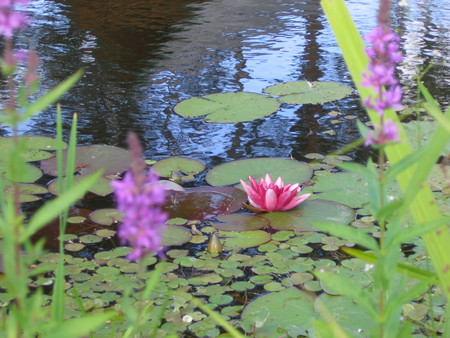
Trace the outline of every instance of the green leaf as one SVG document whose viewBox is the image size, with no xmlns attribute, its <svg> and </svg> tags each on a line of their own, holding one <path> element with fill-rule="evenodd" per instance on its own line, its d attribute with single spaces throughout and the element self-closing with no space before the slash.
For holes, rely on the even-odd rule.
<svg viewBox="0 0 450 338">
<path fill-rule="evenodd" d="M 250 159 L 232 161 L 218 166 L 210 170 L 206 176 L 206 180 L 210 185 L 219 186 L 237 184 L 241 179 L 248 182 L 248 175 L 257 179 L 262 178 L 268 173 L 273 180 L 281 176 L 285 184 L 302 183 L 310 179 L 313 173 L 311 168 L 308 164 L 294 160 L 278 158 L 256 158 Z"/>
<path fill-rule="evenodd" d="M 416 239 L 449 223 L 450 217 L 443 217 L 435 220 L 420 224 L 419 224 L 404 230 L 406 231 L 400 231 L 396 233 L 394 238 L 390 238 L 388 233 L 386 238 L 389 243 L 393 245 L 409 242 Z"/>
<path fill-rule="evenodd" d="M 294 287 L 278 292 L 273 292 L 260 296 L 248 304 L 244 309 L 241 316 L 243 329 L 257 337 L 277 337 L 286 335 L 288 328 L 296 329 L 311 330 L 311 320 L 315 317 L 312 300 L 309 295 Z"/>
<path fill-rule="evenodd" d="M 197 174 L 201 172 L 205 169 L 205 165 L 198 161 L 190 158 L 180 157 L 172 157 L 157 161 L 151 168 L 160 176 L 165 177 L 170 177 L 173 172 L 181 172 L 187 175 L 193 175 Z"/>
<path fill-rule="evenodd" d="M 398 175 L 397 180 L 404 193 L 405 198 L 412 198 L 410 209 L 415 221 L 420 224 L 439 218 L 440 214 L 439 208 L 435 202 L 431 191 L 424 180 L 430 169 L 428 165 L 433 165 L 447 143 L 450 136 L 443 127 L 439 127 L 430 142 L 429 152 L 418 164 L 416 170 L 410 168 Z M 363 100 L 374 93 L 374 89 L 362 86 L 362 73 L 366 71 L 369 59 L 364 50 L 364 44 L 346 7 L 344 0 L 322 0 L 321 3 L 330 24 L 334 32 L 355 85 Z M 450 274 L 446 268 L 450 262 L 448 251 L 450 244 L 450 235 L 446 228 L 442 228 L 439 234 L 435 232 L 429 233 L 423 237 L 427 250 L 432 260 L 447 297 L 450 300 Z M 389 109 L 384 112 L 384 118 L 393 120 L 397 125 L 401 142 L 386 146 L 386 153 L 387 157 L 391 163 L 395 164 L 413 152 L 407 140 L 403 128 L 395 111 Z M 367 110 L 372 123 L 380 123 L 380 116 L 374 110 Z M 446 111 L 450 114 L 450 108 Z"/>
<path fill-rule="evenodd" d="M 196 97 L 185 100 L 177 104 L 174 108 L 175 113 L 185 117 L 194 117 L 205 116 L 204 119 L 207 122 L 224 123 L 230 123 L 250 121 L 270 115 L 279 109 L 279 102 L 275 99 L 261 94 L 241 92 L 234 93 L 230 92 L 222 93 L 206 95 L 200 98 Z"/>
<path fill-rule="evenodd" d="M 347 205 L 332 201 L 319 199 L 314 200 L 307 200 L 295 208 L 288 211 L 280 212 L 274 212 L 261 214 L 261 216 L 268 219 L 272 228 L 280 230 L 293 230 L 298 232 L 305 231 L 316 231 L 314 224 L 317 221 L 328 221 L 338 223 L 343 227 L 354 220 L 356 214 L 355 210 Z"/>
<path fill-rule="evenodd" d="M 399 263 L 397 266 L 397 272 L 406 274 L 410 277 L 422 280 L 428 280 L 431 285 L 436 279 L 437 275 L 431 272 L 414 267 L 407 265 L 408 264 Z M 361 259 L 367 262 L 374 264 L 377 262 L 377 257 L 372 253 L 367 252 L 363 251 L 357 249 L 344 247 L 342 250 L 347 253 L 353 256 Z"/>
<path fill-rule="evenodd" d="M 341 99 L 348 95 L 352 92 L 352 89 L 336 82 L 318 81 L 311 82 L 307 81 L 297 81 L 293 82 L 289 82 L 277 84 L 264 89 L 264 92 L 274 96 L 280 96 L 280 101 L 290 104 L 320 104 Z"/>
<path fill-rule="evenodd" d="M 63 322 L 56 327 L 50 331 L 45 333 L 45 337 L 50 338 L 59 338 L 63 337 L 68 338 L 76 338 L 87 335 L 89 333 L 93 330 L 101 326 L 104 326 L 106 322 L 115 316 L 117 314 L 114 312 L 107 312 L 109 313 L 94 314 L 90 314 L 86 317 L 70 319 Z"/>
<path fill-rule="evenodd" d="M 59 215 L 62 211 L 68 208 L 85 194 L 89 187 L 93 185 L 99 177 L 101 177 L 102 172 L 100 171 L 87 177 L 77 185 L 75 185 L 55 199 L 41 207 L 33 216 L 30 220 L 21 238 L 21 242 L 25 241 L 28 239 L 37 231 Z"/>
<path fill-rule="evenodd" d="M 376 318 L 378 315 L 374 301 L 371 294 L 369 290 L 363 289 L 359 286 L 355 284 L 350 280 L 348 278 L 344 278 L 334 273 L 322 271 L 319 269 L 314 272 L 317 277 L 327 285 L 337 291 L 341 294 L 352 299 L 357 303 L 363 307 L 372 317 Z"/>
<path fill-rule="evenodd" d="M 367 234 L 354 227 L 332 222 L 317 221 L 312 224 L 320 230 L 327 232 L 334 236 L 340 237 L 344 239 L 374 251 L 378 251 L 378 243 L 374 238 Z"/>
</svg>

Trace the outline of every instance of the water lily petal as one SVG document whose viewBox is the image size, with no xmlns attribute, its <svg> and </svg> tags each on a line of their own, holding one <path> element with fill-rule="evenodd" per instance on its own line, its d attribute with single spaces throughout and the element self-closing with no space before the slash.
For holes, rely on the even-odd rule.
<svg viewBox="0 0 450 338">
<path fill-rule="evenodd" d="M 246 192 L 248 196 L 249 201 L 253 206 L 261 208 L 264 203 L 264 198 L 266 197 L 252 187 L 248 185 L 242 180 L 240 180 L 240 182 Z M 256 183 L 254 179 L 253 178 L 253 182 L 251 177 L 250 182 L 253 183 Z M 255 186 L 255 188 L 259 190 L 259 186 Z"/>
<path fill-rule="evenodd" d="M 281 210 L 284 211 L 292 209 L 300 204 L 312 195 L 309 193 L 305 194 L 303 194 L 295 197 L 294 199 L 284 206 L 283 207 Z"/>
<path fill-rule="evenodd" d="M 278 177 L 274 183 L 274 185 L 280 188 L 283 188 L 284 187 L 284 183 L 281 177 Z"/>
<path fill-rule="evenodd" d="M 277 196 L 274 190 L 272 189 L 268 189 L 265 194 L 265 205 L 262 206 L 268 211 L 275 211 L 277 206 Z"/>
</svg>

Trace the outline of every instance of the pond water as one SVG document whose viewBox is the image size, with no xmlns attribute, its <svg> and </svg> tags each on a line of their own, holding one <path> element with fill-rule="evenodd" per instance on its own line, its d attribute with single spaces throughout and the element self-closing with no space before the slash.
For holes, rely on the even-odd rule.
<svg viewBox="0 0 450 338">
<path fill-rule="evenodd" d="M 223 124 L 208 124 L 200 118 L 186 119 L 173 113 L 172 108 L 179 101 L 194 96 L 231 91 L 245 91 L 259 93 L 267 86 L 287 81 L 306 80 L 336 81 L 353 86 L 331 30 L 317 1 L 277 0 L 222 0 L 204 1 L 182 0 L 110 0 L 106 7 L 103 1 L 35 0 L 31 6 L 32 25 L 16 39 L 19 45 L 36 49 L 41 59 L 42 92 L 47 90 L 80 68 L 86 70 L 83 78 L 62 100 L 65 127 L 69 128 L 73 111 L 79 114 L 79 144 L 107 144 L 125 147 L 126 133 L 130 130 L 137 132 L 143 141 L 147 157 L 155 160 L 171 156 L 190 156 L 205 163 L 208 167 L 235 159 L 265 156 L 302 159 L 305 154 L 312 152 L 326 153 L 335 150 L 358 137 L 355 120 L 344 118 L 350 114 L 366 119 L 356 94 L 336 102 L 323 105 L 285 105 L 275 114 L 252 122 Z M 414 82 L 420 69 L 431 64 L 436 64 L 424 78 L 426 84 L 444 106 L 448 104 L 450 95 L 450 3 L 446 0 L 410 0 L 409 7 L 393 6 L 394 27 L 403 38 L 402 48 L 407 58 L 398 73 L 405 88 L 406 102 L 412 102 L 416 95 Z M 374 26 L 377 6 L 374 1 L 351 0 L 347 2 L 359 29 L 364 33 Z M 33 135 L 54 136 L 55 108 L 50 108 L 20 128 L 22 132 Z M 360 150 L 358 157 L 365 156 L 366 150 Z M 328 114 L 334 111 L 340 112 L 338 117 Z M 0 133 L 8 134 L 5 128 Z"/>
</svg>

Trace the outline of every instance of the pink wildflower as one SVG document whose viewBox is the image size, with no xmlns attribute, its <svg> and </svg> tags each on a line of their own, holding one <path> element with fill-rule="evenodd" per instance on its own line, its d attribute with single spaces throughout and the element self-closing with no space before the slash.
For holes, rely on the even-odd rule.
<svg viewBox="0 0 450 338">
<path fill-rule="evenodd" d="M 294 184 L 286 184 L 286 186 L 280 176 L 274 183 L 267 173 L 264 179 L 263 177 L 258 184 L 253 177 L 249 177 L 250 186 L 246 184 L 243 180 L 240 181 L 246 192 L 250 203 L 254 210 L 255 211 L 262 212 L 285 211 L 294 208 L 308 198 L 311 194 L 296 195 L 302 190 L 298 183 Z"/>
<path fill-rule="evenodd" d="M 162 185 L 157 184 L 158 176 L 151 171 L 145 174 L 145 164 L 141 157 L 142 149 L 137 137 L 134 133 L 129 133 L 128 138 L 128 142 L 132 155 L 132 168 L 124 176 L 123 180 L 112 181 L 117 207 L 124 215 L 122 222 L 119 227 L 118 234 L 122 244 L 127 244 L 131 246 L 133 250 L 127 255 L 130 260 L 137 260 L 151 253 L 159 252 L 162 248 L 162 238 L 164 234 L 166 221 L 168 217 L 166 213 L 162 211 L 161 207 L 165 200 L 165 191 Z"/>
<path fill-rule="evenodd" d="M 396 123 L 389 119 L 383 122 L 382 122 L 381 126 L 375 125 L 374 130 L 368 132 L 365 136 L 366 140 L 364 144 L 366 146 L 373 144 L 381 145 L 386 144 L 392 142 L 399 142 L 398 135 L 398 131 Z"/>
</svg>

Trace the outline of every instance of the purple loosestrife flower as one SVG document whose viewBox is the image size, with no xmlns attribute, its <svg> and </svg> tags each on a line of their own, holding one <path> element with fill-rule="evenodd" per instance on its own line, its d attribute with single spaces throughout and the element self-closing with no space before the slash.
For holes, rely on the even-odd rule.
<svg viewBox="0 0 450 338">
<path fill-rule="evenodd" d="M 128 258 L 135 261 L 151 253 L 159 252 L 162 248 L 162 239 L 165 229 L 165 224 L 167 220 L 167 214 L 162 211 L 161 207 L 165 200 L 165 191 L 162 185 L 157 184 L 158 176 L 151 171 L 145 174 L 145 164 L 140 156 L 141 152 L 141 147 L 135 134 L 129 133 L 128 142 L 133 155 L 132 170 L 125 173 L 123 180 L 117 180 L 112 182 L 118 210 L 125 214 L 119 227 L 118 234 L 122 244 L 127 244 L 131 246 L 133 250 L 128 254 Z"/>
<path fill-rule="evenodd" d="M 369 45 L 366 49 L 366 53 L 369 58 L 369 65 L 367 71 L 362 74 L 363 78 L 361 85 L 374 88 L 374 94 L 368 97 L 364 102 L 367 107 L 376 111 L 380 117 L 380 123 L 371 131 L 365 135 L 366 140 L 364 145 L 368 146 L 372 144 L 382 145 L 391 142 L 398 142 L 398 134 L 397 125 L 391 120 L 384 121 L 384 112 L 388 109 L 401 109 L 402 91 L 395 74 L 395 66 L 404 59 L 399 48 L 400 38 L 393 32 L 389 26 L 390 0 L 380 0 L 380 6 L 378 16 L 378 26 L 369 33 L 366 38 Z"/>
<path fill-rule="evenodd" d="M 364 101 L 366 106 L 377 111 L 381 117 L 385 110 L 389 108 L 397 109 L 401 108 L 402 91 L 395 75 L 395 67 L 397 63 L 401 62 L 402 56 L 399 50 L 399 38 L 388 26 L 382 25 L 378 25 L 367 37 L 367 41 L 372 45 L 366 49 L 366 53 L 369 57 L 370 61 L 367 72 L 363 74 L 364 81 L 362 83 L 363 86 L 374 88 L 375 94 Z"/>
<path fill-rule="evenodd" d="M 0 0 L 0 35 L 3 35 L 5 38 L 10 39 L 12 38 L 14 31 L 18 30 L 26 25 L 28 21 L 26 15 L 22 12 L 14 10 L 14 4 L 18 3 L 25 7 L 29 1 L 27 0 L 13 1 L 15 0 Z"/>
<path fill-rule="evenodd" d="M 374 130 L 368 132 L 365 136 L 366 140 L 364 144 L 366 146 L 370 146 L 371 144 L 382 145 L 392 142 L 399 142 L 398 135 L 398 131 L 396 123 L 389 119 L 382 122 L 381 126 L 375 125 Z"/>
</svg>

